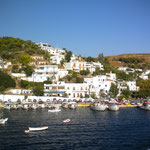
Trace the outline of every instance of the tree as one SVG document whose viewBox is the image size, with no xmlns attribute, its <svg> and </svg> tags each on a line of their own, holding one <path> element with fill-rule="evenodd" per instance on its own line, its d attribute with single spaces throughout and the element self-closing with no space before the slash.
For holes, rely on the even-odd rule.
<svg viewBox="0 0 150 150">
<path fill-rule="evenodd" d="M 14 73 L 19 73 L 20 72 L 19 67 L 18 65 L 14 65 L 12 68 L 11 72 Z"/>
<path fill-rule="evenodd" d="M 16 85 L 15 80 L 11 78 L 13 77 L 10 76 L 6 73 L 4 73 L 0 71 L 0 84 L 1 88 L 4 87 L 5 89 L 11 87 L 15 87 Z"/>
<path fill-rule="evenodd" d="M 92 93 L 91 95 L 91 99 L 92 97 L 93 99 L 97 97 L 96 96 L 95 93 Z"/>
<path fill-rule="evenodd" d="M 76 83 L 83 83 L 84 79 L 79 77 L 76 78 Z"/>
<path fill-rule="evenodd" d="M 109 92 L 110 96 L 114 97 L 114 98 L 118 95 L 118 91 L 119 91 L 117 87 L 118 86 L 113 83 L 111 83 L 111 86 Z"/>
<path fill-rule="evenodd" d="M 26 75 L 29 76 L 31 76 L 34 71 L 32 67 L 31 66 L 27 66 L 22 69 L 24 70 Z"/>
<path fill-rule="evenodd" d="M 98 60 L 101 64 L 103 61 L 103 57 L 104 59 L 103 53 L 102 53 L 98 55 Z"/>
<path fill-rule="evenodd" d="M 144 98 L 149 97 L 150 97 L 150 79 L 146 80 L 140 80 L 137 84 L 140 88 L 139 87 L 139 92 L 137 92 L 137 95 L 135 96 Z"/>
<path fill-rule="evenodd" d="M 93 58 L 89 56 L 90 57 L 87 57 L 86 61 L 89 62 L 94 62 L 94 58 Z"/>
<path fill-rule="evenodd" d="M 65 60 L 68 62 L 70 62 L 72 54 L 72 52 L 71 51 L 67 51 L 67 52 L 65 56 Z"/>
<path fill-rule="evenodd" d="M 130 92 L 129 88 L 125 89 L 124 89 L 121 94 L 122 97 L 126 99 L 130 99 L 129 98 L 131 95 L 131 90 Z"/>
<path fill-rule="evenodd" d="M 4 86 L 0 86 L 0 93 L 4 93 L 5 89 L 5 87 Z"/>
<path fill-rule="evenodd" d="M 30 55 L 26 54 L 24 54 L 19 58 L 19 62 L 24 65 L 28 65 L 28 64 L 30 61 Z"/>
<path fill-rule="evenodd" d="M 35 96 L 43 96 L 44 94 L 44 88 L 41 86 L 37 86 L 33 88 L 33 92 Z"/>
<path fill-rule="evenodd" d="M 88 75 L 90 73 L 89 69 L 85 70 L 81 70 L 80 73 L 82 75 Z"/>
</svg>

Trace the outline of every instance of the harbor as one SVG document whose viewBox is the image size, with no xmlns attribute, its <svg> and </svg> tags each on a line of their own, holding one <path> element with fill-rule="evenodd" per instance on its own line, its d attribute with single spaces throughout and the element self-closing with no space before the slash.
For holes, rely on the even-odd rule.
<svg viewBox="0 0 150 150">
<path fill-rule="evenodd" d="M 146 111 L 136 108 L 126 108 L 128 109 L 120 108 L 118 112 L 108 111 L 103 112 L 99 111 L 94 111 L 86 107 L 79 108 L 75 109 L 61 109 L 61 112 L 55 113 L 49 113 L 46 109 L 30 110 L 26 111 L 22 109 L 14 110 L 0 109 L 0 115 L 7 119 L 8 116 L 8 120 L 6 124 L 0 126 L 0 145 L 1 149 L 38 149 L 42 150 L 49 149 L 61 149 L 59 150 L 67 149 L 103 149 L 107 150 L 109 149 L 114 150 L 118 149 L 125 150 L 138 150 L 136 149 L 144 150 L 148 149 L 150 146 L 149 140 L 150 136 L 149 134 L 150 130 L 149 126 L 150 122 L 150 112 Z M 49 128 L 47 130 L 25 133 L 24 131 L 28 129 L 28 127 L 39 127 L 42 126 L 46 126 Z M 69 117 L 70 122 L 66 124 L 67 123 L 62 122 Z"/>
</svg>

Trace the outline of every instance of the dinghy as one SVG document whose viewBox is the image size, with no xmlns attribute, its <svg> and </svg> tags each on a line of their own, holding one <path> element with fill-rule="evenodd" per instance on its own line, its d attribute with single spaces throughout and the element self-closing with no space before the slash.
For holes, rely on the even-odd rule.
<svg viewBox="0 0 150 150">
<path fill-rule="evenodd" d="M 25 133 L 29 133 L 31 131 L 39 131 L 48 129 L 48 126 L 45 126 L 41 127 L 29 127 L 29 130 L 25 130 Z"/>
<path fill-rule="evenodd" d="M 0 119 L 0 124 L 5 124 L 6 121 L 7 123 L 8 118 L 4 118 L 6 119 Z"/>
<path fill-rule="evenodd" d="M 65 123 L 71 122 L 70 121 L 70 119 L 67 119 L 62 121 Z"/>
</svg>

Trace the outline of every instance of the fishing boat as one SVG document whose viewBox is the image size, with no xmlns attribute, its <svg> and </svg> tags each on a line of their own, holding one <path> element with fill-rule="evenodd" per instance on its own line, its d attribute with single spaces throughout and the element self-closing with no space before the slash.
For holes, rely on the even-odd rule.
<svg viewBox="0 0 150 150">
<path fill-rule="evenodd" d="M 38 108 L 37 104 L 33 103 L 31 107 L 33 109 L 37 109 Z"/>
<path fill-rule="evenodd" d="M 0 124 L 5 124 L 7 122 L 8 118 L 4 118 L 6 119 L 0 119 Z"/>
<path fill-rule="evenodd" d="M 138 108 L 140 108 L 146 110 L 150 110 L 150 99 L 145 101 L 144 101 L 143 105 Z"/>
<path fill-rule="evenodd" d="M 67 107 L 68 109 L 68 102 L 67 104 L 66 102 L 62 104 L 62 107 L 66 109 Z"/>
<path fill-rule="evenodd" d="M 109 103 L 108 105 L 108 109 L 112 111 L 118 111 L 119 110 L 119 106 L 115 103 Z"/>
<path fill-rule="evenodd" d="M 67 119 L 63 120 L 64 123 L 66 123 L 70 122 L 70 119 Z"/>
<path fill-rule="evenodd" d="M 98 101 L 99 102 L 95 102 L 90 105 L 90 108 L 93 110 L 105 111 L 107 107 L 107 106 L 104 102 Z"/>
<path fill-rule="evenodd" d="M 56 107 L 52 106 L 48 111 L 49 112 L 60 112 L 62 110 L 58 107 Z"/>
<path fill-rule="evenodd" d="M 77 108 L 75 107 L 77 106 L 73 103 L 72 103 L 68 105 L 68 108 L 73 109 Z"/>
<path fill-rule="evenodd" d="M 29 133 L 31 131 L 39 131 L 48 129 L 48 126 L 45 126 L 41 127 L 29 127 L 29 130 L 25 130 L 25 133 Z"/>
</svg>

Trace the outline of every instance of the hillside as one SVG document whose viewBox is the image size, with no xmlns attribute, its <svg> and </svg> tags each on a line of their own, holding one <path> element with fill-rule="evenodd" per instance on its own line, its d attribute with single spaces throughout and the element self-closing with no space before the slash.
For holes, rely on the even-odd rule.
<svg viewBox="0 0 150 150">
<path fill-rule="evenodd" d="M 35 54 L 44 54 L 44 52 L 40 50 L 40 49 L 36 44 L 29 40 L 25 41 L 21 39 L 17 38 L 9 37 L 1 37 L 0 40 L 0 57 L 6 60 L 17 60 L 21 55 L 26 54 L 32 55 Z"/>
<path fill-rule="evenodd" d="M 109 60 L 110 65 L 111 65 L 115 67 L 120 67 L 122 66 L 134 68 L 149 69 L 150 69 L 150 53 L 141 53 L 139 54 L 125 54 L 113 56 L 109 56 L 105 57 Z"/>
</svg>

